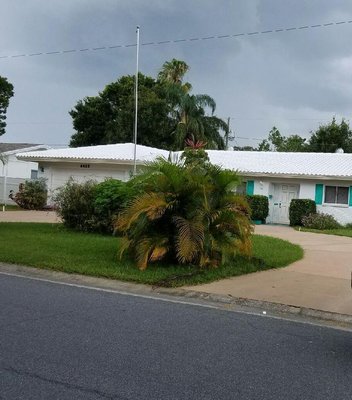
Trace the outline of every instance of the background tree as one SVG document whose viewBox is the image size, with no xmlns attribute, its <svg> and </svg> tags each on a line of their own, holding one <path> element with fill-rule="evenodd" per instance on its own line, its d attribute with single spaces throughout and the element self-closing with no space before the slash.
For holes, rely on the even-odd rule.
<svg viewBox="0 0 352 400">
<path fill-rule="evenodd" d="M 189 82 L 183 83 L 184 76 L 190 68 L 184 61 L 174 59 L 169 62 L 165 62 L 161 70 L 158 75 L 158 79 L 163 86 L 166 99 L 170 105 L 172 118 L 175 123 L 175 129 L 172 131 L 173 143 L 172 149 L 182 149 L 185 140 L 202 141 L 206 141 L 209 148 L 224 149 L 225 143 L 220 131 L 226 132 L 228 128 L 227 123 L 214 115 L 216 104 L 214 99 L 208 95 L 204 94 L 190 95 L 192 87 Z M 206 113 L 210 110 L 210 116 Z"/>
<path fill-rule="evenodd" d="M 14 89 L 13 85 L 9 82 L 8 82 L 7 78 L 0 76 L 0 135 L 3 135 L 5 133 L 6 123 L 6 114 L 9 103 L 10 98 L 14 95 Z"/>
<path fill-rule="evenodd" d="M 312 135 L 309 141 L 308 145 L 309 151 L 313 152 L 317 152 L 332 153 L 341 148 L 347 153 L 352 153 L 352 133 L 348 123 L 343 119 L 340 124 L 336 123 L 335 116 L 330 124 L 322 125 Z"/>
<path fill-rule="evenodd" d="M 290 152 L 301 152 L 308 151 L 308 146 L 305 138 L 303 138 L 298 135 L 291 135 L 287 137 L 281 135 L 280 131 L 274 126 L 270 132 L 267 140 L 265 139 L 259 144 L 258 149 L 260 151 L 267 151 Z"/>
<path fill-rule="evenodd" d="M 167 84 L 171 84 L 171 85 L 175 84 L 181 86 L 185 92 L 189 92 L 192 88 L 191 84 L 189 82 L 183 83 L 183 79 L 185 74 L 189 71 L 189 67 L 186 62 L 177 59 L 173 59 L 170 61 L 166 61 L 163 65 L 158 75 L 158 79 L 160 83 Z"/>
<path fill-rule="evenodd" d="M 183 81 L 185 73 L 190 69 L 185 62 L 174 59 L 165 63 L 158 75 L 158 80 L 139 73 L 138 143 L 154 147 L 177 150 L 183 149 L 185 139 L 202 140 L 207 142 L 208 148 L 224 149 L 225 145 L 221 132 L 227 128 L 226 123 L 214 115 L 216 105 L 214 99 L 207 95 L 198 95 L 190 94 L 191 85 Z M 119 80 L 108 85 L 98 96 L 90 97 L 80 100 L 70 112 L 73 122 L 73 126 L 76 131 L 71 138 L 70 146 L 74 147 L 114 143 L 132 142 L 133 138 L 134 108 L 134 76 L 123 76 Z"/>
<path fill-rule="evenodd" d="M 114 143 L 133 142 L 134 106 L 134 76 L 123 76 L 119 80 L 108 85 L 98 96 L 90 97 L 80 100 L 70 112 L 76 132 L 71 138 L 70 146 L 75 147 Z M 171 138 L 167 133 L 173 129 L 173 125 L 169 115 L 171 110 L 165 98 L 160 84 L 151 77 L 139 73 L 139 108 L 138 143 L 145 145 L 168 149 L 171 145 Z"/>
</svg>

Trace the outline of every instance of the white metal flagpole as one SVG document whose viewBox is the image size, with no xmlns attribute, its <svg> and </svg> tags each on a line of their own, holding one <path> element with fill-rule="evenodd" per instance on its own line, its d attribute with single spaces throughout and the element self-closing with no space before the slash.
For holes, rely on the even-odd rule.
<svg viewBox="0 0 352 400">
<path fill-rule="evenodd" d="M 139 62 L 139 34 L 140 28 L 141 27 L 137 26 L 136 35 L 137 35 L 136 56 L 136 65 L 135 86 L 135 111 L 134 132 L 134 156 L 133 173 L 134 177 L 136 175 L 136 171 L 137 143 L 137 139 L 138 117 L 138 84 Z"/>
</svg>

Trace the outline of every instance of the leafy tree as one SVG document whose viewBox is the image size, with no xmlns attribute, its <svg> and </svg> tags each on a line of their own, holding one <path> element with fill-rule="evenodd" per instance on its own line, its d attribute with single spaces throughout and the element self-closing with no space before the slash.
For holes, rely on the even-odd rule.
<svg viewBox="0 0 352 400">
<path fill-rule="evenodd" d="M 332 153 L 341 148 L 347 153 L 352 153 L 352 132 L 350 128 L 348 123 L 343 119 L 340 124 L 337 123 L 335 118 L 333 118 L 332 122 L 328 124 L 320 126 L 317 131 L 313 133 L 309 141 L 309 151 L 313 152 L 317 152 Z"/>
<path fill-rule="evenodd" d="M 125 235 L 121 253 L 128 249 L 135 257 L 140 269 L 145 269 L 149 263 L 159 260 L 182 264 L 189 263 L 201 267 L 216 267 L 229 261 L 234 262 L 234 257 L 238 254 L 249 254 L 251 247 L 250 237 L 251 229 L 248 204 L 243 196 L 235 194 L 232 189 L 241 181 L 236 173 L 210 164 L 201 154 L 201 158 L 196 154 L 186 154 L 184 163 L 172 163 L 162 159 L 147 165 L 141 175 L 134 178 L 134 183 L 144 189 L 118 217 L 116 228 Z M 196 153 L 201 150 L 189 148 L 187 153 Z"/>
<path fill-rule="evenodd" d="M 158 75 L 158 80 L 139 73 L 138 143 L 166 149 L 181 150 L 185 139 L 206 140 L 209 148 L 217 148 L 222 149 L 226 146 L 219 131 L 228 129 L 226 123 L 214 115 L 216 105 L 214 99 L 207 95 L 190 95 L 191 85 L 182 81 L 189 68 L 185 62 L 174 59 L 165 63 Z M 116 82 L 109 84 L 98 96 L 88 97 L 79 101 L 70 113 L 76 133 L 72 136 L 70 144 L 73 147 L 102 144 L 128 142 L 132 141 L 133 137 L 134 111 L 134 76 L 123 76 Z M 206 112 L 210 110 L 210 116 Z"/>
<path fill-rule="evenodd" d="M 114 143 L 132 142 L 133 138 L 134 108 L 134 76 L 123 76 L 119 80 L 108 85 L 98 96 L 90 97 L 80 100 L 70 112 L 76 132 L 71 138 L 70 146 L 75 147 Z M 169 116 L 170 109 L 166 99 L 161 96 L 163 92 L 160 84 L 150 77 L 139 73 L 139 104 L 138 143 L 161 148 L 169 148 L 171 144 L 171 139 L 167 133 L 172 131 L 172 122 Z"/>
<path fill-rule="evenodd" d="M 6 123 L 6 114 L 9 103 L 10 98 L 14 95 L 14 89 L 13 85 L 9 82 L 8 82 L 7 78 L 0 76 L 0 136 L 4 134 L 5 133 Z"/>
<path fill-rule="evenodd" d="M 258 149 L 260 151 L 267 151 L 290 152 L 303 152 L 308 150 L 306 139 L 301 137 L 298 135 L 291 135 L 287 137 L 281 135 L 280 131 L 274 126 L 270 132 L 267 140 L 265 139 L 259 144 Z"/>
</svg>

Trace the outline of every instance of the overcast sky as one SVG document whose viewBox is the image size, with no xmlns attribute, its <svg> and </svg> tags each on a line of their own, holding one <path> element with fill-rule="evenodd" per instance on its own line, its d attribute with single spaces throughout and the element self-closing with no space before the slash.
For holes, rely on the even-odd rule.
<svg viewBox="0 0 352 400">
<path fill-rule="evenodd" d="M 223 118 L 232 117 L 231 124 L 236 136 L 236 145 L 256 145 L 259 138 L 266 137 L 271 127 L 276 125 L 284 135 L 295 134 L 308 137 L 310 132 L 333 117 L 350 119 L 352 111 L 352 22 L 343 24 L 217 39 L 199 40 L 140 47 L 140 71 L 155 77 L 163 62 L 172 58 L 185 60 L 191 68 L 187 78 L 193 85 L 194 93 L 207 93 L 215 99 L 217 104 L 216 114 Z M 352 20 L 352 0 L 346 0 L 90 0 L 1 0 L 0 56 L 27 54 L 60 50 L 81 49 L 135 43 L 136 24 L 141 26 L 141 42 L 148 42 L 244 33 L 325 24 Z M 133 74 L 135 70 L 135 47 L 26 57 L 0 58 L 0 75 L 7 77 L 16 89 L 9 108 L 7 132 L 0 141 L 57 144 L 67 144 L 73 132 L 69 111 L 79 99 L 97 94 L 107 84 L 126 74 Z"/>
</svg>

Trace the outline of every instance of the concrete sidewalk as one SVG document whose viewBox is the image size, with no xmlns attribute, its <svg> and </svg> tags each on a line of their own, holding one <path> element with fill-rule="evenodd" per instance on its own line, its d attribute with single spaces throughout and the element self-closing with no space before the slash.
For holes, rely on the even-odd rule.
<svg viewBox="0 0 352 400">
<path fill-rule="evenodd" d="M 305 254 L 303 259 L 284 268 L 274 270 L 264 271 L 214 282 L 209 284 L 187 287 L 194 291 L 245 298 L 310 308 L 320 310 L 352 315 L 352 297 L 351 282 L 352 260 L 352 238 L 302 232 L 296 231 L 289 227 L 264 225 L 256 226 L 255 233 L 281 238 L 300 245 L 304 248 Z"/>
<path fill-rule="evenodd" d="M 59 223 L 60 219 L 54 211 L 37 211 L 27 210 L 25 211 L 0 211 L 0 222 L 21 222 L 52 223 Z"/>
</svg>

